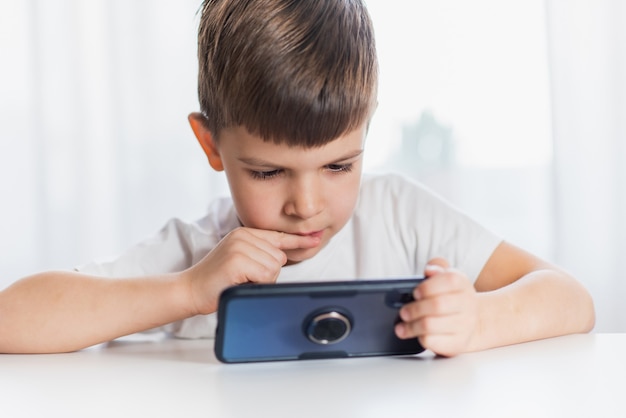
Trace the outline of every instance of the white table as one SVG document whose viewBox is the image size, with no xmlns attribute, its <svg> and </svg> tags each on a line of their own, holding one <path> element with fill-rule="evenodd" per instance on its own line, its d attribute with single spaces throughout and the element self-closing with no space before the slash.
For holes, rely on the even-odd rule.
<svg viewBox="0 0 626 418">
<path fill-rule="evenodd" d="M 562 337 L 463 355 L 453 358 L 438 358 L 427 352 L 412 358 L 371 358 L 223 365 L 214 358 L 211 340 L 178 340 L 157 338 L 117 341 L 75 353 L 50 355 L 0 355 L 0 417 L 126 417 L 360 417 L 529 417 L 626 416 L 626 334 L 589 334 Z"/>
</svg>

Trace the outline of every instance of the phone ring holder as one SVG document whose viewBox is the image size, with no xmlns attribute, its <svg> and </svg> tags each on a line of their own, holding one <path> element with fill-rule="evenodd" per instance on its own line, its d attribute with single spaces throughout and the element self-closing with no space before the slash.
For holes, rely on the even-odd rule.
<svg viewBox="0 0 626 418">
<path fill-rule="evenodd" d="M 321 312 L 311 314 L 304 323 L 305 333 L 309 340 L 317 344 L 326 345 L 338 343 L 346 338 L 349 334 L 352 328 L 352 324 L 349 318 L 344 314 L 332 309 L 329 309 Z"/>
</svg>

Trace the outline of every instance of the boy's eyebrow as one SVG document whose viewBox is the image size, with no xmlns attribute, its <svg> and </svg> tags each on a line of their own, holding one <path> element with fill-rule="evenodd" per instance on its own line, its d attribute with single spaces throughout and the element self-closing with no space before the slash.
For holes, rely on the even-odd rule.
<svg viewBox="0 0 626 418">
<path fill-rule="evenodd" d="M 274 163 L 270 162 L 257 158 L 249 158 L 243 157 L 238 160 L 251 166 L 268 167 L 275 167 L 278 166 Z M 331 162 L 326 163 L 328 164 L 335 164 L 358 157 L 363 153 L 363 149 L 360 149 L 347 154 L 346 155 Z"/>
</svg>

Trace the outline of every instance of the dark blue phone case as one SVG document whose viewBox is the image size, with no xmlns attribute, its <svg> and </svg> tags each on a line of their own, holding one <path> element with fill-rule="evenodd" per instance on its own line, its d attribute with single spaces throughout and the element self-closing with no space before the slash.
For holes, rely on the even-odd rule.
<svg viewBox="0 0 626 418">
<path fill-rule="evenodd" d="M 424 278 L 419 278 L 397 279 L 312 282 L 308 283 L 248 284 L 228 288 L 222 292 L 219 303 L 215 350 L 216 357 L 221 361 L 227 363 L 351 357 L 399 355 L 414 355 L 424 350 L 416 339 L 401 340 L 395 336 L 394 325 L 399 320 L 398 311 L 402 305 L 412 300 L 412 291 Z"/>
</svg>

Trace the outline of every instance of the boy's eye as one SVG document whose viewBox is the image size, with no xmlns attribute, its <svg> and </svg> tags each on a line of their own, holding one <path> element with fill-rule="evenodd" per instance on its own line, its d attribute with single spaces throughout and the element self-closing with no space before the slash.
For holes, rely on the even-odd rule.
<svg viewBox="0 0 626 418">
<path fill-rule="evenodd" d="M 275 177 L 280 174 L 281 170 L 276 169 L 278 170 L 263 171 L 259 171 L 251 170 L 250 173 L 253 178 L 263 180 L 271 179 L 271 178 Z"/>
<path fill-rule="evenodd" d="M 351 163 L 349 164 L 329 164 L 327 167 L 328 170 L 334 172 L 349 172 L 353 169 L 353 164 Z"/>
</svg>

